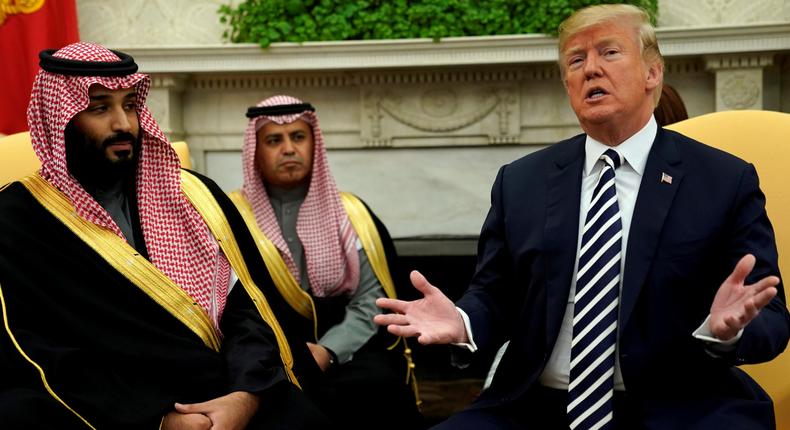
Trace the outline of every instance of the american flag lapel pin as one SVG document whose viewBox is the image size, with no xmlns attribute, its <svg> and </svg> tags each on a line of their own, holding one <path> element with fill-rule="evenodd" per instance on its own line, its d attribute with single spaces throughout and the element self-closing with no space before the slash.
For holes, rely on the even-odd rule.
<svg viewBox="0 0 790 430">
<path fill-rule="evenodd" d="M 672 176 L 671 176 L 664 172 L 663 173 L 662 171 L 660 183 L 672 184 Z"/>
</svg>

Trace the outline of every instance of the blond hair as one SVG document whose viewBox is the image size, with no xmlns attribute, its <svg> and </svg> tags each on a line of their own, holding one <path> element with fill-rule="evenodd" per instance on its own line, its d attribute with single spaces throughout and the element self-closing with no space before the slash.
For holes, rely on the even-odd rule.
<svg viewBox="0 0 790 430">
<path fill-rule="evenodd" d="M 565 45 L 572 36 L 593 26 L 607 23 L 633 27 L 639 43 L 643 60 L 648 66 L 659 62 L 663 67 L 664 61 L 659 49 L 655 29 L 652 25 L 648 13 L 643 9 L 629 4 L 606 4 L 586 7 L 575 12 L 560 24 L 558 30 L 559 65 L 563 78 L 565 74 L 565 66 L 562 60 Z M 660 83 L 654 91 L 654 103 L 657 105 L 662 93 L 661 88 L 662 84 Z"/>
</svg>

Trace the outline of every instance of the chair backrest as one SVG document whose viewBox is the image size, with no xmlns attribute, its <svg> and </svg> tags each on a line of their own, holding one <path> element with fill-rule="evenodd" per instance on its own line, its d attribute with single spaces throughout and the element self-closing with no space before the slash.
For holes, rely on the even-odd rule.
<svg viewBox="0 0 790 430">
<path fill-rule="evenodd" d="M 40 163 L 31 146 L 29 132 L 23 132 L 10 135 L 0 138 L 0 186 L 18 179 L 39 169 Z"/>
<path fill-rule="evenodd" d="M 755 165 L 760 179 L 760 185 L 767 198 L 766 207 L 775 231 L 779 255 L 780 272 L 786 277 L 790 275 L 790 193 L 788 169 L 790 169 L 790 114 L 770 111 L 724 111 L 695 117 L 666 127 L 735 155 Z M 774 401 L 778 430 L 790 430 L 790 349 L 769 363 L 741 367 L 748 373 L 769 393 Z M 785 293 L 790 291 L 785 283 Z"/>
<path fill-rule="evenodd" d="M 29 132 L 23 132 L 0 138 L 0 186 L 21 178 L 36 171 L 40 167 L 40 163 L 33 150 L 31 144 Z M 185 141 L 171 142 L 178 155 L 182 167 L 190 169 L 192 165 L 188 146 Z"/>
<path fill-rule="evenodd" d="M 171 142 L 172 147 L 174 148 L 178 156 L 180 161 L 181 167 L 188 169 L 192 169 L 192 164 L 188 145 L 186 141 L 179 141 L 175 142 Z"/>
</svg>

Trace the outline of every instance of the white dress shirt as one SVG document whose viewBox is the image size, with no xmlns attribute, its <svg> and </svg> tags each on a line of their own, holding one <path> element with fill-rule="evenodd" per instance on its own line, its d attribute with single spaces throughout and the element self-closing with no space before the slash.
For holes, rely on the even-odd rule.
<svg viewBox="0 0 790 430">
<path fill-rule="evenodd" d="M 565 313 L 557 340 L 544 372 L 539 376 L 539 382 L 544 386 L 566 390 L 569 382 L 571 347 L 576 284 L 576 275 L 578 268 L 578 254 L 581 244 L 583 227 L 599 175 L 604 163 L 599 157 L 610 147 L 587 136 L 585 143 L 585 161 L 582 174 L 581 195 L 579 221 L 579 231 L 576 252 L 576 258 L 570 291 Z M 647 124 L 638 132 L 614 148 L 624 159 L 623 163 L 615 172 L 615 184 L 622 226 L 621 274 L 624 273 L 629 232 L 635 204 L 648 155 L 658 130 L 656 120 L 652 116 Z M 614 375 L 614 390 L 625 390 L 619 363 L 619 353 L 617 348 Z M 622 275 L 619 286 L 622 290 Z"/>
</svg>

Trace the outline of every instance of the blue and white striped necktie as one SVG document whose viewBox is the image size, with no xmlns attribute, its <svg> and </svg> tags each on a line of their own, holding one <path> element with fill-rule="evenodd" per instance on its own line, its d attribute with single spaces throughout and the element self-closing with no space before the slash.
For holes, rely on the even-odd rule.
<svg viewBox="0 0 790 430">
<path fill-rule="evenodd" d="M 594 191 L 583 229 L 576 282 L 569 385 L 568 416 L 571 430 L 612 428 L 614 383 L 615 347 L 616 342 L 620 276 L 621 272 L 622 226 L 615 184 L 615 170 L 623 163 L 620 156 L 614 149 L 607 149 L 600 159 L 605 162 Z"/>
</svg>

